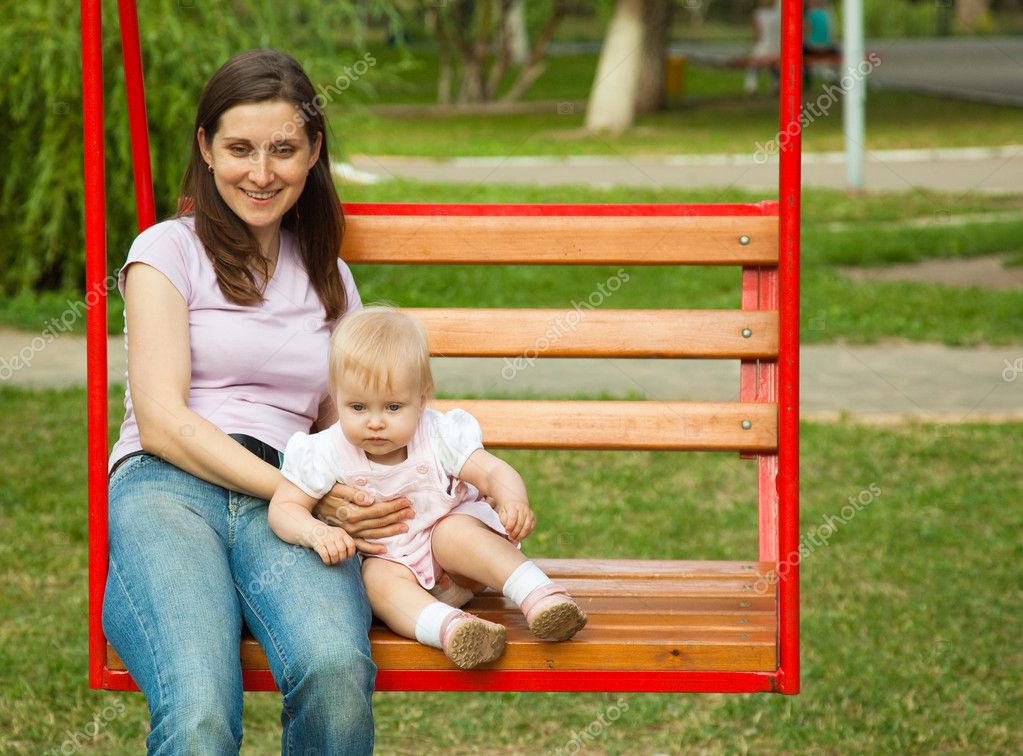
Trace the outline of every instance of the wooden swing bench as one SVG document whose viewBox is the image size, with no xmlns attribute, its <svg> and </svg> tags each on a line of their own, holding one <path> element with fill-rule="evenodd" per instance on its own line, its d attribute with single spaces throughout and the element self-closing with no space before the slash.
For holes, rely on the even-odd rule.
<svg viewBox="0 0 1023 756">
<path fill-rule="evenodd" d="M 343 258 L 352 263 L 392 264 L 737 265 L 736 294 L 742 292 L 743 310 L 592 310 L 547 348 L 543 357 L 725 358 L 742 360 L 742 401 L 733 403 L 541 401 L 443 401 L 437 407 L 463 406 L 480 419 L 488 448 L 738 451 L 761 463 L 761 528 L 769 539 L 778 504 L 773 481 L 778 443 L 776 380 L 780 319 L 775 302 L 778 255 L 777 203 L 746 205 L 598 205 L 594 206 L 494 205 L 348 205 Z M 375 626 L 371 635 L 379 689 L 514 689 L 555 688 L 641 689 L 720 688 L 735 675 L 752 689 L 774 690 L 779 658 L 779 617 L 773 558 L 736 562 L 637 561 L 588 559 L 539 560 L 552 577 L 566 585 L 591 617 L 588 626 L 571 642 L 556 644 L 534 640 L 516 608 L 497 593 L 480 593 L 467 608 L 510 628 L 506 655 L 486 670 L 458 671 L 440 652 Z M 427 328 L 434 356 L 515 357 L 527 353 L 553 322 L 565 322 L 572 310 L 411 309 Z M 260 646 L 249 636 L 240 644 L 244 671 L 250 689 L 272 689 L 274 684 Z M 124 669 L 110 646 L 105 657 L 109 671 Z"/>
<path fill-rule="evenodd" d="M 595 308 L 546 345 L 541 357 L 739 360 L 738 402 L 468 400 L 434 403 L 439 409 L 461 405 L 480 419 L 487 448 L 506 448 L 707 451 L 735 453 L 757 465 L 758 550 L 742 562 L 546 559 L 527 544 L 528 553 L 555 579 L 566 585 L 590 616 L 589 625 L 568 643 L 548 643 L 532 639 L 519 613 L 500 595 L 484 591 L 467 608 L 509 627 L 507 653 L 488 668 L 466 671 L 454 668 L 441 653 L 375 626 L 370 634 L 379 690 L 799 692 L 798 611 L 798 498 L 799 134 L 781 150 L 778 201 L 743 204 L 659 205 L 515 205 L 347 204 L 342 259 L 358 264 L 559 265 L 661 266 L 666 275 L 685 275 L 685 265 L 736 267 L 736 310 L 631 310 Z M 138 689 L 104 636 L 100 617 L 107 570 L 107 433 L 106 302 L 99 296 L 88 310 L 89 361 L 90 687 L 121 690 Z M 533 351 L 551 323 L 575 310 L 421 309 L 412 311 L 426 326 L 434 356 L 517 357 Z M 83 99 L 86 118 L 87 290 L 105 293 L 106 277 L 99 2 L 83 2 Z M 121 19 L 140 229 L 154 223 L 135 4 L 123 1 Z M 799 117 L 799 4 L 786 0 L 788 61 L 782 75 L 782 127 Z M 246 690 L 276 690 L 265 657 L 256 641 L 244 636 L 239 645 Z"/>
</svg>

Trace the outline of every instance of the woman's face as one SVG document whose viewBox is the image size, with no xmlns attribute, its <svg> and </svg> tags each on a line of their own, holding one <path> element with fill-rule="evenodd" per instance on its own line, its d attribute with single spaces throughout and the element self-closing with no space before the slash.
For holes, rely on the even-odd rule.
<svg viewBox="0 0 1023 756">
<path fill-rule="evenodd" d="M 213 176 L 218 192 L 227 204 L 253 231 L 258 239 L 276 232 L 283 217 L 297 201 L 304 188 L 308 173 L 318 159 L 322 136 L 317 134 L 315 145 L 310 143 L 305 130 L 303 117 L 295 106 L 283 99 L 237 105 L 222 114 L 217 132 L 210 137 L 201 128 L 197 136 L 203 157 L 213 168 Z"/>
</svg>

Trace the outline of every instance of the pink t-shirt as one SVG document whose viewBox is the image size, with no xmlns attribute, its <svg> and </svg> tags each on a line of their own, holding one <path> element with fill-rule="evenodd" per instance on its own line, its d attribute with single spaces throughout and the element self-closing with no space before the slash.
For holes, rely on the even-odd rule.
<svg viewBox="0 0 1023 756">
<path fill-rule="evenodd" d="M 265 290 L 265 301 L 259 306 L 236 305 L 225 299 L 218 285 L 212 264 L 194 230 L 193 218 L 186 217 L 161 222 L 144 231 L 134 241 L 117 282 L 123 296 L 127 266 L 140 261 L 162 272 L 182 295 L 188 307 L 191 360 L 189 407 L 226 433 L 245 433 L 282 450 L 294 432 L 308 432 L 326 395 L 329 337 L 335 323 L 324 320 L 324 310 L 300 260 L 296 237 L 282 228 L 280 254 L 274 273 Z M 142 449 L 128 385 L 125 397 L 125 418 L 108 462 L 110 466 L 121 456 Z M 350 271 L 343 261 L 338 262 L 350 312 L 363 306 Z"/>
</svg>

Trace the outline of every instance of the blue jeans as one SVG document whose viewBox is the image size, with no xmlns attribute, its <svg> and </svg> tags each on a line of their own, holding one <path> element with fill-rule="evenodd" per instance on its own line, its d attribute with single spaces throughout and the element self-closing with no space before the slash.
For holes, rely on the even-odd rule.
<svg viewBox="0 0 1023 756">
<path fill-rule="evenodd" d="M 267 523 L 268 502 L 208 483 L 150 454 L 129 458 L 114 471 L 109 488 L 109 571 L 103 607 L 103 629 L 147 699 L 152 724 L 147 744 L 149 754 L 237 754 L 241 744 L 243 699 L 239 644 L 243 621 L 265 651 L 274 679 L 282 693 L 282 754 L 365 754 L 373 752 L 372 696 L 376 668 L 371 658 L 368 637 L 371 614 L 356 559 L 327 567 L 313 551 L 282 542 Z"/>
</svg>

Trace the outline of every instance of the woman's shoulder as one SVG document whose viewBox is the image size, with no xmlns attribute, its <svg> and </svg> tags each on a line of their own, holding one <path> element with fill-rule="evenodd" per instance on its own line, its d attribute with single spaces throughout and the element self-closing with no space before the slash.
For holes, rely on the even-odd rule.
<svg viewBox="0 0 1023 756">
<path fill-rule="evenodd" d="M 197 248 L 201 248 L 194 226 L 194 219 L 186 216 L 172 218 L 156 223 L 144 230 L 135 238 L 128 255 L 129 259 L 141 257 L 148 253 L 155 253 L 162 250 L 175 251 Z"/>
<path fill-rule="evenodd" d="M 133 263 L 140 262 L 152 266 L 167 276 L 186 300 L 190 302 L 193 280 L 207 277 L 202 271 L 206 257 L 194 229 L 194 220 L 189 217 L 176 217 L 157 223 L 141 232 L 133 242 L 118 277 L 118 285 L 123 294 L 127 269 Z"/>
</svg>

